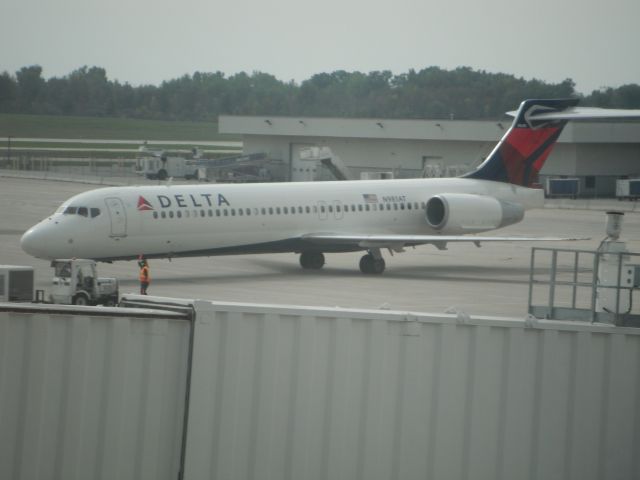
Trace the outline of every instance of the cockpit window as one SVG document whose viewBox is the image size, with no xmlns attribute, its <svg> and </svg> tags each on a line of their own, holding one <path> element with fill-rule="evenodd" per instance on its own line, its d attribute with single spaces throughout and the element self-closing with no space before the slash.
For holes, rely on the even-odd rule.
<svg viewBox="0 0 640 480">
<path fill-rule="evenodd" d="M 89 218 L 89 214 L 93 218 L 97 217 L 101 212 L 99 208 L 92 208 L 81 206 L 82 207 L 71 206 L 65 207 L 67 208 L 60 209 L 64 215 L 78 215 Z"/>
</svg>

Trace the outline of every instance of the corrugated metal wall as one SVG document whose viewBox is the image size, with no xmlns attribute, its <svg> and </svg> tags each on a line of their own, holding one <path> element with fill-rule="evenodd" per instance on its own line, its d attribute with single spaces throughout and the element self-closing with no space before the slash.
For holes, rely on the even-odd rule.
<svg viewBox="0 0 640 480">
<path fill-rule="evenodd" d="M 46 309 L 20 312 L 17 306 L 15 311 L 0 311 L 0 479 L 12 480 L 25 479 L 93 479 L 177 479 L 180 465 L 190 331 L 190 323 L 170 313 L 144 317 L 134 311 L 128 312 L 128 317 L 105 314 L 106 309 Z"/>
<path fill-rule="evenodd" d="M 142 310 L 55 308 L 29 311 L 29 307 L 0 308 L 0 479 L 177 479 L 180 471 L 186 394 L 189 398 L 187 440 L 184 461 L 185 479 L 293 479 L 505 479 L 640 479 L 640 330 L 574 323 L 508 320 L 449 315 L 421 315 L 396 312 L 281 307 L 195 302 L 196 320 L 191 323 L 167 311 L 144 316 Z M 189 369 L 191 324 L 194 332 L 190 380 Z"/>
<path fill-rule="evenodd" d="M 186 479 L 306 479 L 639 479 L 640 471 L 640 330 L 613 327 L 541 321 L 527 324 L 523 321 L 390 313 L 238 306 L 198 302 L 185 468 Z"/>
</svg>

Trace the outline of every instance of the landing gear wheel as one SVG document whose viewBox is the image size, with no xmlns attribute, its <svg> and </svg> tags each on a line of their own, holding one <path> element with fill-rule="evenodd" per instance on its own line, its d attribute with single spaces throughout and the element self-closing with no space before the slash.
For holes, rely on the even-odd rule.
<svg viewBox="0 0 640 480">
<path fill-rule="evenodd" d="M 325 258 L 323 252 L 314 252 L 311 251 L 307 252 L 302 252 L 300 256 L 300 264 L 303 269 L 311 269 L 316 270 L 322 268 L 325 262 Z"/>
<path fill-rule="evenodd" d="M 386 265 L 384 258 L 375 258 L 375 256 L 369 253 L 361 257 L 359 265 L 361 272 L 365 274 L 381 274 L 384 272 Z"/>
</svg>

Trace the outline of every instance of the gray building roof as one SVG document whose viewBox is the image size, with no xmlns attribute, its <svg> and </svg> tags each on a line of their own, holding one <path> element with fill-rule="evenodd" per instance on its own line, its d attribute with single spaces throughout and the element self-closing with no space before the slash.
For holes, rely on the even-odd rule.
<svg viewBox="0 0 640 480">
<path fill-rule="evenodd" d="M 504 134 L 511 124 L 511 118 L 495 121 L 422 120 L 384 119 L 356 119 L 305 117 L 251 116 L 237 116 L 221 115 L 219 119 L 219 133 L 271 136 L 379 139 L 416 140 L 465 141 L 496 141 Z M 563 143 L 640 143 L 640 122 L 616 122 L 569 122 L 559 140 Z"/>
</svg>

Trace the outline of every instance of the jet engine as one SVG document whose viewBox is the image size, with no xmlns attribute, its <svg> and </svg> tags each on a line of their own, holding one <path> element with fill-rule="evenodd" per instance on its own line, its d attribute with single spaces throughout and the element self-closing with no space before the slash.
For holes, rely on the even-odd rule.
<svg viewBox="0 0 640 480">
<path fill-rule="evenodd" d="M 425 217 L 428 225 L 444 234 L 459 234 L 479 232 L 495 229 L 519 222 L 524 216 L 524 206 L 484 195 L 455 193 L 451 194 L 435 195 L 426 202 Z"/>
</svg>

